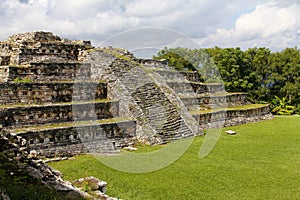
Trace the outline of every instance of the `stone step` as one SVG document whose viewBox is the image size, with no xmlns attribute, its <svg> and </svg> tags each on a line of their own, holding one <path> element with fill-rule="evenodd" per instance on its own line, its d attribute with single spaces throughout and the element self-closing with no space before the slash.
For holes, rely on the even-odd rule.
<svg viewBox="0 0 300 200">
<path fill-rule="evenodd" d="M 251 122 L 255 122 L 267 119 L 271 119 L 273 116 L 270 112 L 269 108 L 269 104 L 250 104 L 236 107 L 226 108 L 222 108 L 206 110 L 198 110 L 190 111 L 190 114 L 198 121 L 201 128 L 204 129 L 213 128 L 221 126 L 230 126 L 248 123 Z"/>
<path fill-rule="evenodd" d="M 30 104 L 53 103 L 62 102 L 81 101 L 87 101 L 95 99 L 107 99 L 107 84 L 103 82 L 10 82 L 8 83 L 0 83 L 0 105 L 11 104 Z"/>
<path fill-rule="evenodd" d="M 149 83 L 151 84 L 146 84 L 136 90 L 132 95 L 135 101 L 140 107 L 144 111 L 144 116 L 149 123 L 149 124 L 157 133 L 160 138 L 164 141 L 168 141 L 172 140 L 172 137 L 176 135 L 187 135 L 191 134 L 191 131 L 185 123 L 184 123 L 182 118 L 176 107 L 158 87 L 153 83 Z"/>
<path fill-rule="evenodd" d="M 223 93 L 204 94 L 200 95 L 191 95 L 187 96 L 185 95 L 181 95 L 180 98 L 189 111 L 196 110 L 204 110 L 216 108 L 229 107 L 233 107 L 240 106 L 248 104 L 250 104 L 247 100 L 247 94 L 245 93 L 227 93 L 221 92 Z"/>
<path fill-rule="evenodd" d="M 225 92 L 224 85 L 221 83 L 209 83 L 193 82 L 187 81 L 183 82 L 169 81 L 167 83 L 170 88 L 174 90 L 175 93 L 180 94 L 191 95 L 208 93 L 213 94 L 211 93 Z"/>
<path fill-rule="evenodd" d="M 129 140 L 134 140 L 136 136 L 136 122 L 130 119 L 122 118 L 111 118 L 113 119 L 108 119 L 92 121 L 85 121 L 62 123 L 47 124 L 43 125 L 17 129 L 12 129 L 9 131 L 26 139 L 29 149 L 36 150 L 40 152 L 43 155 L 48 157 L 52 155 L 73 154 L 71 155 L 82 153 L 96 153 L 113 152 L 117 149 L 127 145 Z"/>
<path fill-rule="evenodd" d="M 0 106 L 0 123 L 4 127 L 20 127 L 41 124 L 54 123 L 76 121 L 82 121 L 113 118 L 119 116 L 119 101 L 110 100 L 102 99 L 104 100 L 99 100 L 83 102 L 56 103 L 54 104 L 32 105 L 6 105 Z"/>
</svg>

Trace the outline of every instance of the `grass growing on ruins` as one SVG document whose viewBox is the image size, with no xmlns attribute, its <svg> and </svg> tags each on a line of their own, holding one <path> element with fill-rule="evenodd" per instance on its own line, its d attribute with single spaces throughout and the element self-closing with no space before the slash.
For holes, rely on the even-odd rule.
<svg viewBox="0 0 300 200">
<path fill-rule="evenodd" d="M 190 111 L 190 114 L 194 115 L 208 113 L 221 111 L 238 110 L 243 110 L 254 109 L 264 107 L 268 104 L 248 104 L 246 105 L 238 106 L 234 107 L 222 108 L 211 109 L 205 110 L 198 110 Z"/>
<path fill-rule="evenodd" d="M 106 166 L 101 163 L 94 157 L 90 155 L 85 155 L 77 156 L 75 160 L 69 160 L 56 163 L 51 163 L 51 166 L 63 172 L 65 180 L 73 180 L 91 175 L 108 182 L 108 194 L 117 197 L 124 199 L 242 199 L 300 199 L 300 172 L 299 168 L 300 164 L 300 116 L 276 116 L 274 120 L 267 121 L 225 128 L 219 140 L 217 144 L 210 154 L 202 160 L 198 156 L 200 147 L 203 141 L 203 137 L 197 137 L 186 153 L 182 157 L 172 164 L 165 168 L 158 171 L 142 174 L 133 174 L 117 171 Z M 224 131 L 229 129 L 237 132 L 237 135 L 225 135 Z"/>
</svg>

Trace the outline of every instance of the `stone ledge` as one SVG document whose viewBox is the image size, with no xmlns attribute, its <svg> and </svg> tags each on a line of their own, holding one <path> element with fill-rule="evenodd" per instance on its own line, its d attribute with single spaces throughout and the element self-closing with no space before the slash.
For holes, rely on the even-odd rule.
<svg viewBox="0 0 300 200">
<path fill-rule="evenodd" d="M 91 64 L 87 63 L 83 63 L 76 61 L 71 62 L 47 62 L 31 63 L 28 65 L 18 65 L 0 66 L 0 82 L 12 82 L 16 80 L 21 79 L 27 80 L 33 82 L 41 82 L 59 81 L 63 80 L 67 81 L 82 80 L 89 80 L 91 76 L 90 68 Z"/>
<path fill-rule="evenodd" d="M 67 122 L 75 120 L 78 121 L 82 121 L 100 119 L 106 119 L 119 116 L 119 101 L 99 100 L 100 101 L 78 102 L 62 103 L 58 104 L 38 105 L 30 105 L 6 106 L 0 107 L 0 123 L 5 127 L 19 127 L 40 124 L 54 123 L 63 122 Z"/>
<path fill-rule="evenodd" d="M 240 106 L 250 104 L 247 100 L 247 94 L 245 93 L 226 93 L 222 92 L 222 93 L 209 94 L 195 95 L 185 95 L 187 96 L 182 95 L 180 98 L 189 111 L 196 110 L 201 110 L 224 107 L 228 106 L 229 107 Z"/>
<path fill-rule="evenodd" d="M 83 153 L 111 153 L 116 152 L 116 149 L 126 146 L 131 145 L 134 143 L 136 136 L 136 122 L 130 119 L 118 118 L 106 120 L 66 123 L 50 124 L 41 126 L 31 127 L 20 129 L 12 129 L 11 132 L 27 140 L 26 146 L 31 150 L 35 150 L 43 157 L 66 156 L 76 155 Z"/>
<path fill-rule="evenodd" d="M 182 94 L 186 94 L 186 95 L 191 94 L 195 94 L 214 93 L 223 92 L 225 91 L 224 86 L 222 83 L 209 83 L 193 82 L 187 81 L 183 82 L 169 81 L 167 83 L 171 89 L 172 88 L 176 93 Z"/>
<path fill-rule="evenodd" d="M 199 115 L 211 113 L 225 112 L 236 111 L 243 111 L 259 109 L 264 108 L 268 108 L 269 110 L 269 104 L 248 104 L 246 105 L 234 107 L 222 108 L 211 109 L 205 110 L 198 110 L 190 111 L 190 114 L 195 115 Z"/>
<path fill-rule="evenodd" d="M 194 118 L 198 121 L 201 128 L 204 129 L 213 128 L 217 128 L 225 126 L 230 126 L 260 121 L 273 118 L 273 116 L 270 112 L 268 104 L 252 104 L 250 105 L 242 106 L 231 108 L 224 108 L 216 109 L 201 111 L 200 110 L 191 112 Z"/>
</svg>

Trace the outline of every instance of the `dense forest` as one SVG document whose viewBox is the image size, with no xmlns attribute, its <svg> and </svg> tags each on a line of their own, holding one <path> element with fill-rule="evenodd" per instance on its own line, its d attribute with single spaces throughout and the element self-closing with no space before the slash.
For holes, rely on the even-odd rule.
<svg viewBox="0 0 300 200">
<path fill-rule="evenodd" d="M 205 82 L 224 82 L 225 87 L 227 92 L 244 92 L 248 93 L 248 99 L 254 103 L 266 102 L 270 103 L 273 114 L 300 114 L 300 78 L 299 74 L 300 68 L 300 51 L 296 48 L 287 48 L 280 52 L 273 52 L 267 48 L 250 48 L 244 51 L 239 48 L 223 48 L 216 47 L 205 49 L 195 49 L 177 48 L 171 49 L 165 48 L 157 53 L 154 59 L 167 59 L 169 66 L 173 67 L 178 70 L 198 71 L 201 79 Z"/>
</svg>

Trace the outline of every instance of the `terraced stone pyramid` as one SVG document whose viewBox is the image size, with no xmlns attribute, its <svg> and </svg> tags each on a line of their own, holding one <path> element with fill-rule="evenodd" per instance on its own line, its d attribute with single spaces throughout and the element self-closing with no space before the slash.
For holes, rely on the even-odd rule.
<svg viewBox="0 0 300 200">
<path fill-rule="evenodd" d="M 0 43 L 0 124 L 6 129 L 27 139 L 29 148 L 38 150 L 42 156 L 54 156 L 89 152 L 112 153 L 118 148 L 129 145 L 137 141 L 153 144 L 160 144 L 179 139 L 196 135 L 202 135 L 204 129 L 208 128 L 241 124 L 271 118 L 268 105 L 254 105 L 247 102 L 245 93 L 226 93 L 222 84 L 207 84 L 199 82 L 198 74 L 194 72 L 178 72 L 170 69 L 165 62 L 150 60 L 137 59 L 127 50 L 109 47 L 105 48 L 93 48 L 89 42 L 67 40 L 46 32 L 29 33 L 13 35 L 6 41 Z"/>
<path fill-rule="evenodd" d="M 50 33 L 41 32 L 12 35 L 7 41 L 0 43 L 0 54 L 1 60 L 0 75 L 0 124 L 11 132 L 19 135 L 27 139 L 29 148 L 39 150 L 40 155 L 49 157 L 57 155 L 63 155 L 89 152 L 112 153 L 118 148 L 128 144 L 128 140 L 135 137 L 135 120 L 119 117 L 119 101 L 107 98 L 107 84 L 103 81 L 84 80 L 91 72 L 90 64 L 80 61 L 81 53 L 93 48 L 89 42 L 64 40 Z"/>
</svg>

